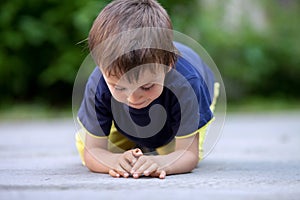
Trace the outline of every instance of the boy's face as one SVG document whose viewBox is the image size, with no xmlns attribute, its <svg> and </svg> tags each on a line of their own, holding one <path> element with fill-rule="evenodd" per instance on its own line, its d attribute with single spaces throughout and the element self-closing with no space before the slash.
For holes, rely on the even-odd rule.
<svg viewBox="0 0 300 200">
<path fill-rule="evenodd" d="M 139 78 L 136 82 L 134 81 L 129 83 L 127 79 L 123 75 L 120 79 L 115 76 L 107 76 L 103 74 L 105 80 L 113 97 L 118 101 L 124 103 L 133 108 L 138 109 L 143 108 L 147 106 L 154 100 L 160 96 L 163 90 L 163 86 L 165 77 L 165 74 L 162 69 L 155 73 L 150 72 L 149 70 L 145 70 L 145 71 L 140 73 Z"/>
</svg>

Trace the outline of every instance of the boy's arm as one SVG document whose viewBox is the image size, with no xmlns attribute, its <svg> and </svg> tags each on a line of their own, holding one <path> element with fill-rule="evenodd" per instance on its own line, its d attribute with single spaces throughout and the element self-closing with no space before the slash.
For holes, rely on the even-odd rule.
<svg viewBox="0 0 300 200">
<path fill-rule="evenodd" d="M 156 159 L 159 164 L 160 162 L 160 166 L 165 170 L 167 174 L 174 174 L 191 172 L 197 165 L 199 161 L 199 135 L 198 133 L 194 135 L 186 138 L 179 138 L 181 139 L 176 138 L 176 144 L 175 151 L 167 155 L 163 156 L 158 156 Z"/>
<path fill-rule="evenodd" d="M 137 178 L 137 177 L 143 174 L 145 174 L 145 170 L 147 163 L 152 162 L 157 164 L 157 168 L 156 172 L 151 175 L 157 176 L 164 179 L 164 175 L 173 174 L 185 173 L 190 172 L 196 167 L 199 161 L 199 147 L 198 143 L 199 139 L 199 135 L 198 133 L 194 135 L 186 138 L 176 139 L 176 146 L 175 151 L 167 155 L 145 156 L 141 156 L 138 161 L 134 166 L 132 170 L 137 175 L 133 176 Z M 162 174 L 163 171 L 163 176 Z"/>
<path fill-rule="evenodd" d="M 123 176 L 124 177 L 128 177 L 133 165 L 136 161 L 136 157 L 140 155 L 135 150 L 131 150 L 127 151 L 122 154 L 112 153 L 107 150 L 108 138 L 96 138 L 88 134 L 86 134 L 84 154 L 84 159 L 86 167 L 90 170 L 94 172 L 103 173 L 108 173 L 112 176 L 117 177 Z"/>
</svg>

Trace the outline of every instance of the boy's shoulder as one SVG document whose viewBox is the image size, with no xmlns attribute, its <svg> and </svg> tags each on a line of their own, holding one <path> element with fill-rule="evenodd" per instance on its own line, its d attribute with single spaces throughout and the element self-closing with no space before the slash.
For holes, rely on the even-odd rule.
<svg viewBox="0 0 300 200">
<path fill-rule="evenodd" d="M 166 87 L 179 91 L 184 91 L 191 87 L 196 91 L 200 90 L 200 88 L 207 88 L 210 93 L 213 94 L 213 87 L 215 80 L 214 75 L 212 71 L 209 67 L 195 51 L 189 47 L 183 44 L 177 42 L 173 42 L 179 52 L 179 55 L 174 69 L 169 72 L 166 77 L 165 82 Z"/>
<path fill-rule="evenodd" d="M 198 80 L 209 79 L 213 79 L 213 74 L 209 67 L 208 67 L 202 59 L 194 50 L 187 46 L 183 44 L 178 42 L 174 42 L 174 44 L 179 52 L 179 55 L 177 61 L 175 65 L 175 71 L 177 72 L 183 77 L 187 80 L 197 79 Z"/>
<path fill-rule="evenodd" d="M 110 93 L 108 87 L 100 70 L 98 66 L 96 66 L 92 73 L 90 75 L 87 82 L 86 87 L 86 92 L 87 92 L 91 95 L 103 96 L 104 95 L 110 95 Z"/>
</svg>

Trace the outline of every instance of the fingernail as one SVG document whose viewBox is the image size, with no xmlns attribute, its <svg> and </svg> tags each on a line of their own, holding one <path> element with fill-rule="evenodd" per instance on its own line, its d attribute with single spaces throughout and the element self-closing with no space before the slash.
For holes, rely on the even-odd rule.
<svg viewBox="0 0 300 200">
<path fill-rule="evenodd" d="M 128 173 L 124 173 L 124 177 L 128 177 L 130 175 Z"/>
<path fill-rule="evenodd" d="M 144 171 L 144 175 L 148 176 L 149 175 L 149 171 Z"/>
<path fill-rule="evenodd" d="M 140 149 L 136 148 L 138 149 L 135 149 L 135 153 L 140 153 Z"/>
<path fill-rule="evenodd" d="M 138 178 L 138 174 L 136 173 L 134 174 L 133 175 L 134 178 Z"/>
</svg>

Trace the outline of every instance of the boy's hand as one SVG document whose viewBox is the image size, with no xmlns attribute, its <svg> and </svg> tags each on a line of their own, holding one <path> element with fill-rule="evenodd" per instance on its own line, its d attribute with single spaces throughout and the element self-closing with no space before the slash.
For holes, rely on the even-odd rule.
<svg viewBox="0 0 300 200">
<path fill-rule="evenodd" d="M 166 175 L 166 172 L 160 168 L 160 167 L 154 160 L 152 156 L 140 156 L 137 161 L 132 168 L 130 172 L 133 176 L 134 178 L 138 178 L 142 175 L 156 177 L 160 177 L 158 178 L 164 179 Z"/>
<path fill-rule="evenodd" d="M 130 150 L 129 150 L 120 155 L 119 158 L 116 163 L 114 169 L 110 169 L 109 171 L 109 175 L 110 175 L 117 178 L 122 176 L 123 177 L 127 178 L 130 174 L 129 173 L 134 165 L 137 161 L 139 157 L 143 155 L 142 151 L 141 150 L 137 148 L 138 149 Z"/>
</svg>

